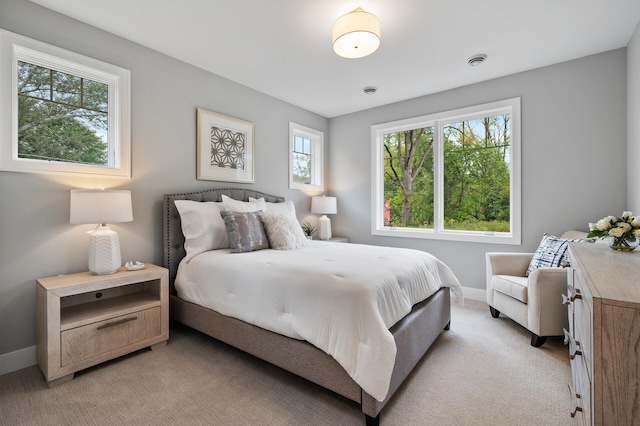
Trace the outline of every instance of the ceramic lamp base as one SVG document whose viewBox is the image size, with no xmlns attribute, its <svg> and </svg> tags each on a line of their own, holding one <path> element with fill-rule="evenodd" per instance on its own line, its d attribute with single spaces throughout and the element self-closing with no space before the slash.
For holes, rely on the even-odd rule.
<svg viewBox="0 0 640 426">
<path fill-rule="evenodd" d="M 319 219 L 319 238 L 322 240 L 327 240 L 331 239 L 332 235 L 331 230 L 331 224 L 330 220 L 326 215 L 322 215 Z"/>
<path fill-rule="evenodd" d="M 118 234 L 105 225 L 102 225 L 90 233 L 89 256 L 89 271 L 95 275 L 103 275 L 115 273 L 121 266 L 121 261 L 120 248 Z"/>
</svg>

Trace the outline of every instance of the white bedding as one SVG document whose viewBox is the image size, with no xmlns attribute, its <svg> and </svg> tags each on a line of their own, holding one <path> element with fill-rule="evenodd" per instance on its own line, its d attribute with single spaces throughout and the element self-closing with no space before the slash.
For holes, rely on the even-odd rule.
<svg viewBox="0 0 640 426">
<path fill-rule="evenodd" d="M 389 328 L 411 311 L 413 305 L 427 298 L 442 287 L 451 287 L 453 301 L 462 302 L 462 290 L 455 276 L 447 266 L 432 255 L 418 250 L 314 241 L 309 246 L 295 250 L 263 250 L 245 253 L 229 253 L 228 248 L 204 252 L 180 264 L 175 284 L 179 297 L 186 300 L 288 337 L 306 340 L 334 357 L 354 380 L 370 395 L 380 401 L 386 397 L 395 360 L 396 350 L 395 342 Z"/>
</svg>

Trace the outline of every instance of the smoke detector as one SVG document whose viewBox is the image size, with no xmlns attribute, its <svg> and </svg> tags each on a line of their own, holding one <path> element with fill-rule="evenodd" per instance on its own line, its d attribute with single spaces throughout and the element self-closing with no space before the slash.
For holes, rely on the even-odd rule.
<svg viewBox="0 0 640 426">
<path fill-rule="evenodd" d="M 363 92 L 368 95 L 372 95 L 376 93 L 377 89 L 376 87 L 372 86 L 368 86 L 364 88 L 363 87 Z"/>
<path fill-rule="evenodd" d="M 487 56 L 486 54 L 478 54 L 472 56 L 467 60 L 468 64 L 473 67 L 478 66 L 484 62 L 486 60 Z"/>
</svg>

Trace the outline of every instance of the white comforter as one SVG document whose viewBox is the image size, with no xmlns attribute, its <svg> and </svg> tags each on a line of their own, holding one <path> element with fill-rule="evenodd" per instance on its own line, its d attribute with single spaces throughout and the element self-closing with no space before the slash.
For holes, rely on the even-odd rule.
<svg viewBox="0 0 640 426">
<path fill-rule="evenodd" d="M 455 276 L 447 266 L 432 255 L 418 250 L 313 241 L 309 246 L 292 251 L 264 250 L 246 253 L 230 253 L 227 249 L 208 251 L 180 264 L 176 280 L 178 297 L 288 337 L 306 340 L 334 357 L 354 380 L 371 396 L 381 401 L 386 397 L 395 360 L 396 346 L 389 328 L 411 311 L 413 305 L 427 298 L 443 286 L 452 288 L 453 301 L 462 301 L 462 290 Z"/>
</svg>

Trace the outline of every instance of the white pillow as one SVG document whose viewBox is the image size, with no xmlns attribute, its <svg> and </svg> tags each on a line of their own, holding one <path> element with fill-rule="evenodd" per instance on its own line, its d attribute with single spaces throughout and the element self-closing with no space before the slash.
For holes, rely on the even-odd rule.
<svg viewBox="0 0 640 426">
<path fill-rule="evenodd" d="M 202 202 L 187 200 L 175 200 L 174 202 L 180 215 L 182 231 L 185 238 L 186 259 L 188 261 L 196 255 L 206 251 L 230 247 L 226 229 L 223 219 L 219 211 L 224 210 L 223 203 L 206 202 Z"/>
<path fill-rule="evenodd" d="M 269 213 L 262 213 L 261 219 L 263 223 L 270 247 L 277 250 L 290 250 L 304 247 L 309 243 L 305 236 L 299 223 L 294 215 L 289 214 Z"/>
<path fill-rule="evenodd" d="M 277 213 L 284 214 L 288 213 L 293 215 L 295 217 L 296 215 L 295 206 L 292 201 L 285 201 L 287 202 L 277 203 L 265 202 L 266 212 L 273 213 Z M 255 199 L 250 197 L 248 202 L 260 202 L 260 201 L 264 202 L 264 198 L 259 199 Z"/>
<path fill-rule="evenodd" d="M 266 211 L 266 207 L 264 198 L 259 199 L 252 202 L 245 202 L 236 200 L 229 197 L 225 195 L 222 195 L 222 199 L 224 204 L 224 208 L 226 211 L 245 212 L 252 212 L 260 210 Z"/>
</svg>

